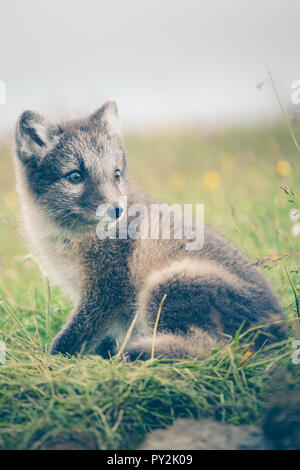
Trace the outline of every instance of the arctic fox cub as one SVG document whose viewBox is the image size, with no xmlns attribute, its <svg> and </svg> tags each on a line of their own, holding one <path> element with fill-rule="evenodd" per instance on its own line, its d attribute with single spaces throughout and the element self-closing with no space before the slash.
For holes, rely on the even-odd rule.
<svg viewBox="0 0 300 470">
<path fill-rule="evenodd" d="M 138 204 L 150 209 L 155 202 L 132 187 L 127 179 L 127 158 L 121 135 L 116 104 L 108 102 L 86 119 L 56 125 L 33 111 L 25 111 L 18 120 L 16 131 L 17 156 L 15 162 L 18 189 L 24 221 L 30 244 L 50 279 L 61 286 L 74 302 L 75 308 L 69 320 L 52 342 L 50 353 L 74 354 L 91 348 L 104 357 L 114 355 L 123 342 L 129 327 L 134 326 L 124 352 L 131 358 L 149 358 L 152 350 L 154 326 L 157 320 L 155 355 L 169 357 L 203 357 L 220 341 L 233 335 L 241 325 L 245 329 L 258 324 L 264 324 L 267 340 L 280 338 L 280 332 L 272 324 L 273 318 L 282 319 L 283 315 L 278 301 L 264 277 L 238 249 L 209 227 L 204 227 L 204 244 L 200 250 L 186 250 L 186 239 L 155 237 L 137 236 L 122 237 L 119 229 L 116 236 L 99 237 L 97 227 L 108 231 L 120 226 L 126 211 L 118 202 L 126 198 L 128 206 Z M 106 213 L 100 217 L 97 208 L 104 204 L 109 205 Z M 153 227 L 153 221 L 149 220 L 149 232 Z M 174 230 L 174 216 L 170 222 Z"/>
</svg>

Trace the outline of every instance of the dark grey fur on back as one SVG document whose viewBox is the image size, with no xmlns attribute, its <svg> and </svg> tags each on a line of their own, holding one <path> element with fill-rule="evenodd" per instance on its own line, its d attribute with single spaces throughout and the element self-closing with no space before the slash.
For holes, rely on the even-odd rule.
<svg viewBox="0 0 300 470">
<path fill-rule="evenodd" d="M 132 358 L 150 358 L 153 341 L 153 329 L 162 298 L 166 295 L 159 321 L 155 347 L 156 354 L 171 357 L 204 357 L 214 345 L 226 337 L 231 336 L 243 325 L 244 329 L 257 324 L 269 325 L 272 319 L 284 319 L 278 301 L 264 277 L 236 247 L 206 226 L 204 247 L 198 251 L 185 251 L 185 240 L 118 239 L 100 240 L 96 235 L 96 208 L 102 203 L 117 205 L 120 196 L 127 196 L 129 203 L 142 203 L 149 207 L 152 201 L 132 187 L 127 179 L 127 158 L 119 128 L 116 104 L 108 102 L 89 118 L 60 125 L 53 124 L 39 114 L 29 111 L 23 113 L 18 122 L 16 132 L 17 156 L 15 160 L 17 183 L 25 226 L 33 250 L 39 257 L 42 266 L 53 281 L 61 285 L 75 304 L 74 312 L 62 330 L 52 342 L 51 353 L 74 354 L 91 346 L 104 357 L 114 354 L 123 341 L 136 313 L 137 319 L 125 352 Z M 277 327 L 266 326 L 268 337 L 275 340 L 281 336 Z M 69 175 L 74 171 L 81 174 L 80 184 L 70 184 Z M 116 181 L 116 170 L 120 171 L 120 179 Z"/>
</svg>

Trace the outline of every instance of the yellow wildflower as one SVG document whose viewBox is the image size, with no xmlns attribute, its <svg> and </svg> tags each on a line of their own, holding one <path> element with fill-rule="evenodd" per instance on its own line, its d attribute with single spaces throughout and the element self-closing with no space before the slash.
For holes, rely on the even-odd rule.
<svg viewBox="0 0 300 470">
<path fill-rule="evenodd" d="M 221 178 L 219 174 L 220 173 L 218 173 L 214 171 L 208 171 L 203 174 L 202 180 L 205 187 L 211 190 L 216 190 L 220 185 Z"/>
<path fill-rule="evenodd" d="M 276 163 L 276 171 L 278 175 L 283 177 L 288 175 L 289 174 L 291 170 L 291 166 L 289 162 L 285 160 L 281 160 Z"/>
</svg>

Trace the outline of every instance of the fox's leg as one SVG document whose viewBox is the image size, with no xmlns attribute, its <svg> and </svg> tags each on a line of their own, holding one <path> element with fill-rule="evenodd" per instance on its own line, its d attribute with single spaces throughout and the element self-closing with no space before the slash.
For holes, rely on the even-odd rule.
<svg viewBox="0 0 300 470">
<path fill-rule="evenodd" d="M 267 284 L 262 280 L 262 286 L 251 284 L 231 273 L 221 266 L 209 261 L 196 261 L 192 259 L 186 259 L 181 261 L 174 262 L 169 266 L 150 275 L 140 293 L 138 305 L 141 317 L 141 322 L 148 324 L 148 334 L 131 343 L 127 348 L 129 356 L 134 357 L 138 356 L 138 351 L 145 358 L 149 356 L 152 343 L 152 333 L 159 307 L 164 295 L 167 294 L 161 310 L 158 326 L 158 332 L 161 336 L 157 337 L 156 354 L 178 357 L 178 353 L 183 356 L 186 348 L 186 355 L 196 357 L 207 351 L 209 345 L 213 346 L 216 342 L 216 337 L 220 338 L 222 334 L 233 336 L 237 330 L 244 322 L 244 330 L 258 323 L 264 324 L 270 320 L 269 314 L 275 314 L 283 319 L 281 310 L 276 298 Z M 174 352 L 178 343 L 178 352 Z"/>
<path fill-rule="evenodd" d="M 109 317 L 106 313 L 104 316 L 101 312 L 101 299 L 97 302 L 94 297 L 93 299 L 82 300 L 65 325 L 52 342 L 50 346 L 50 354 L 55 354 L 59 353 L 73 355 L 82 351 L 82 350 L 94 345 L 97 340 L 98 344 L 100 340 L 106 336 L 109 330 Z"/>
</svg>

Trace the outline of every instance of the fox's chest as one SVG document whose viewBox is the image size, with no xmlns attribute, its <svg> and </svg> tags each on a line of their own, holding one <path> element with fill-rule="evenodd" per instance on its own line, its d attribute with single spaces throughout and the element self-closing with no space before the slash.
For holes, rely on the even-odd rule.
<svg viewBox="0 0 300 470">
<path fill-rule="evenodd" d="M 45 219 L 39 211 L 32 204 L 27 204 L 23 209 L 23 218 L 29 243 L 34 253 L 38 258 L 39 263 L 46 276 L 54 283 L 61 287 L 71 300 L 76 303 L 80 299 L 81 291 L 80 266 L 78 252 L 78 247 L 76 250 L 76 245 L 71 243 L 70 240 L 55 230 L 49 221 Z"/>
<path fill-rule="evenodd" d="M 78 261 L 78 254 L 75 246 L 72 245 L 68 239 L 54 239 L 50 235 L 50 237 L 40 241 L 39 245 L 40 259 L 41 264 L 47 275 L 53 282 L 61 287 L 74 303 L 78 303 L 81 294 L 81 290 L 80 267 Z"/>
</svg>

